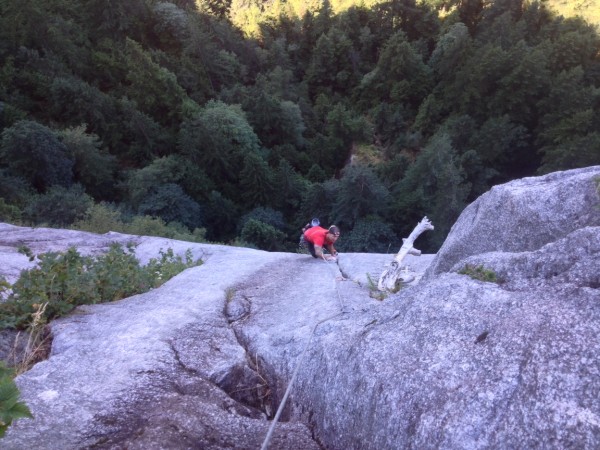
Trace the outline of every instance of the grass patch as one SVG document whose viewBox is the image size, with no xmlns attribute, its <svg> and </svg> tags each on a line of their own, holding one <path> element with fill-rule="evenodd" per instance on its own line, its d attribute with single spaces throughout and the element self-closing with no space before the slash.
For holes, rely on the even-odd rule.
<svg viewBox="0 0 600 450">
<path fill-rule="evenodd" d="M 376 282 L 371 278 L 370 274 L 366 273 L 368 285 L 369 293 L 369 297 L 377 300 L 382 301 L 386 298 L 387 298 L 387 293 L 383 292 L 379 290 Z"/>
<path fill-rule="evenodd" d="M 232 301 L 236 294 L 236 289 L 229 287 L 231 288 L 227 288 L 225 292 L 225 300 L 227 304 L 228 304 Z"/>
<path fill-rule="evenodd" d="M 476 266 L 468 264 L 457 273 L 469 276 L 474 279 L 486 282 L 498 283 L 497 275 L 494 271 L 487 269 L 482 265 Z"/>
</svg>

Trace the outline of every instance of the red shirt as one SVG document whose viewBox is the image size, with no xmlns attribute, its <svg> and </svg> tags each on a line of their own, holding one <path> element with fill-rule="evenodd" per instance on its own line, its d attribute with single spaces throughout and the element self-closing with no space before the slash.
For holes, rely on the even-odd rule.
<svg viewBox="0 0 600 450">
<path fill-rule="evenodd" d="M 319 226 L 315 226 L 310 228 L 304 232 L 304 236 L 307 241 L 317 246 L 324 247 L 326 243 L 326 235 L 328 232 L 328 230 Z"/>
</svg>

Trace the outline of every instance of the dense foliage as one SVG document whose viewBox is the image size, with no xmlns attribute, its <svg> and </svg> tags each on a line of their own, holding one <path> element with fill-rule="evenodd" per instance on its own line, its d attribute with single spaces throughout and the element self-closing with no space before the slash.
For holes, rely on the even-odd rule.
<svg viewBox="0 0 600 450">
<path fill-rule="evenodd" d="M 44 323 L 68 313 L 79 305 L 100 303 L 117 300 L 147 291 L 160 285 L 187 268 L 201 264 L 201 261 L 194 261 L 189 251 L 184 258 L 174 254 L 172 250 L 160 251 L 160 257 L 151 259 L 146 266 L 141 266 L 135 256 L 132 247 L 125 249 L 115 243 L 107 253 L 96 257 L 82 256 L 74 247 L 63 253 L 51 252 L 39 255 L 37 267 L 22 272 L 18 280 L 12 285 L 10 294 L 5 301 L 0 302 L 0 330 L 7 328 L 24 329 L 31 325 L 33 315 L 38 311 L 42 310 Z M 28 248 L 22 249 L 29 254 Z M 36 257 L 30 254 L 31 260 Z"/>
<path fill-rule="evenodd" d="M 419 245 L 426 251 L 436 251 L 463 207 L 494 184 L 520 177 L 600 163 L 600 38 L 597 28 L 583 19 L 558 17 L 544 0 L 381 0 L 355 1 L 160 0 L 0 0 L 0 220 L 105 231 L 115 224 L 125 229 L 226 242 L 241 242 L 269 250 L 293 250 L 301 226 L 316 215 L 325 224 L 337 222 L 344 232 L 338 246 L 341 251 L 392 251 L 425 214 L 437 227 Z"/>
</svg>

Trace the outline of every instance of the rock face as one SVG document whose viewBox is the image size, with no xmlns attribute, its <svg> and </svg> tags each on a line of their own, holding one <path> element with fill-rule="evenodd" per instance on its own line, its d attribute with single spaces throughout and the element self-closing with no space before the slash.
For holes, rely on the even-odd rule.
<svg viewBox="0 0 600 450">
<path fill-rule="evenodd" d="M 52 323 L 53 342 L 50 357 L 16 379 L 17 384 L 36 419 L 16 421 L 2 441 L 2 448 L 12 449 L 124 448 L 259 448 L 270 423 L 256 398 L 268 389 L 229 326 L 223 311 L 228 290 L 241 280 L 253 275 L 275 260 L 281 263 L 296 255 L 261 252 L 248 249 L 129 236 L 112 233 L 100 236 L 89 233 L 73 233 L 63 230 L 21 228 L 3 224 L 1 228 L 3 239 L 2 253 L 13 273 L 15 267 L 28 267 L 31 263 L 16 251 L 17 246 L 26 245 L 35 252 L 63 249 L 84 241 L 83 253 L 92 253 L 108 249 L 111 242 L 136 243 L 136 254 L 142 262 L 157 256 L 161 249 L 171 248 L 179 255 L 190 249 L 195 257 L 206 261 L 203 265 L 186 271 L 155 290 L 114 303 L 80 307 L 74 314 Z M 293 449 L 318 448 L 306 426 L 300 423 L 285 424 L 274 438 L 274 446 Z"/>
<path fill-rule="evenodd" d="M 549 243 L 564 237 L 574 231 L 587 226 L 600 226 L 600 208 L 598 208 L 598 166 L 588 168 L 552 173 L 542 177 L 521 179 L 494 187 L 466 208 L 452 228 L 450 233 L 425 276 L 438 274 L 450 270 L 455 263 L 469 256 L 493 251 L 508 252 L 522 252 L 536 250 Z"/>
<path fill-rule="evenodd" d="M 496 187 L 465 209 L 438 255 L 405 260 L 407 264 L 426 277 L 379 302 L 370 297 L 368 278 L 375 279 L 395 255 L 341 254 L 337 265 L 301 255 L 119 235 L 84 235 L 88 251 L 100 251 L 111 238 L 123 242 L 135 238 L 137 255 L 144 260 L 171 246 L 179 254 L 190 248 L 196 258 L 203 256 L 206 264 L 183 272 L 159 289 L 114 303 L 83 307 L 52 325 L 54 339 L 51 356 L 16 380 L 36 419 L 17 421 L 0 444 L 7 449 L 141 448 L 259 448 L 290 381 L 297 375 L 268 449 L 525 448 L 600 448 L 600 202 L 595 178 L 600 178 L 600 166 L 520 180 Z M 13 271 L 28 262 L 15 259 L 17 245 L 43 248 L 53 242 L 69 243 L 64 230 L 35 230 L 1 225 L 0 259 Z M 467 265 L 494 272 L 499 283 L 482 282 L 459 273 Z"/>
<path fill-rule="evenodd" d="M 300 375 L 291 413 L 292 417 L 309 422 L 329 448 L 598 448 L 600 444 L 600 351 L 600 207 L 597 180 L 600 176 L 600 166 L 509 183 L 493 189 L 464 211 L 421 283 L 376 306 L 335 319 L 319 330 Z M 500 284 L 483 282 L 455 273 L 468 264 L 495 272 Z"/>
</svg>

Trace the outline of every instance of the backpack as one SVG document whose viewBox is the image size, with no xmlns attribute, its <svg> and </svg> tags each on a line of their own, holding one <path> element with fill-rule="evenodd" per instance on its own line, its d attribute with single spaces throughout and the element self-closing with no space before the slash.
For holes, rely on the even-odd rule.
<svg viewBox="0 0 600 450">
<path fill-rule="evenodd" d="M 302 231 L 299 242 L 299 251 L 305 253 L 307 252 L 308 248 L 307 244 L 308 244 L 304 237 L 304 232 L 308 229 L 320 225 L 320 222 L 318 218 L 313 218 L 310 223 L 307 223 L 302 229 Z"/>
</svg>

